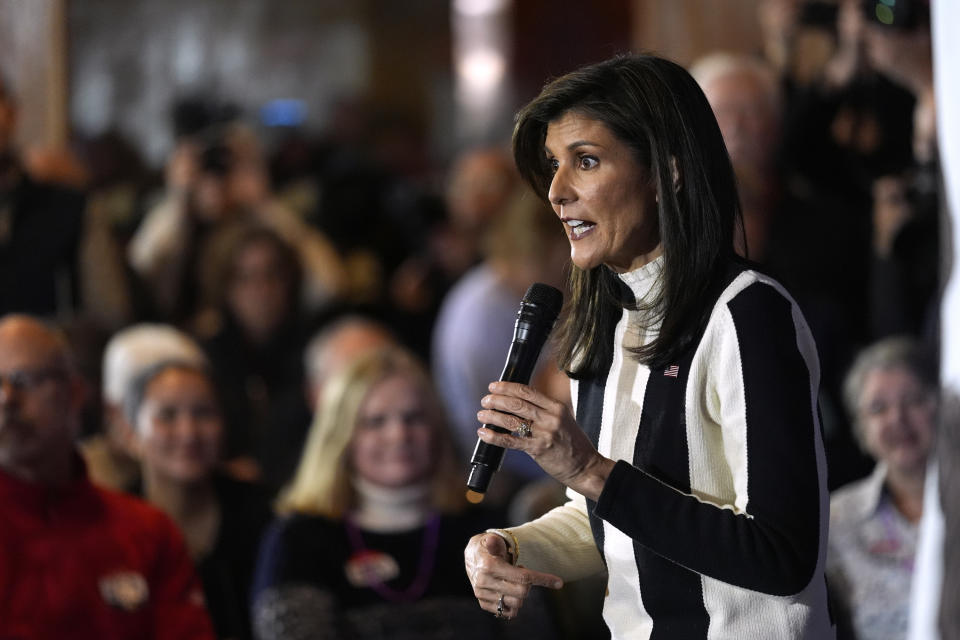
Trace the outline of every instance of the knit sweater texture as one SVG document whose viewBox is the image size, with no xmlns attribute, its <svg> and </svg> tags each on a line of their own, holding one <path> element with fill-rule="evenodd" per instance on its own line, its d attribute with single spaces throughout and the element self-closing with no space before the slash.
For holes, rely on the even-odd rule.
<svg viewBox="0 0 960 640">
<path fill-rule="evenodd" d="M 824 453 L 817 407 L 819 367 L 815 343 L 796 303 L 776 281 L 743 266 L 731 266 L 729 282 L 717 300 L 700 340 L 675 362 L 656 370 L 638 362 L 626 349 L 654 339 L 659 325 L 643 322 L 642 311 L 625 308 L 615 330 L 611 362 L 605 376 L 571 382 L 577 420 L 602 455 L 617 461 L 596 504 L 570 491 L 570 501 L 533 522 L 511 529 L 519 542 L 518 563 L 571 580 L 608 568 L 609 580 L 603 615 L 614 639 L 709 638 L 822 640 L 835 637 L 828 610 L 824 570 L 829 510 Z M 656 294 L 662 259 L 620 276 L 637 301 Z"/>
</svg>

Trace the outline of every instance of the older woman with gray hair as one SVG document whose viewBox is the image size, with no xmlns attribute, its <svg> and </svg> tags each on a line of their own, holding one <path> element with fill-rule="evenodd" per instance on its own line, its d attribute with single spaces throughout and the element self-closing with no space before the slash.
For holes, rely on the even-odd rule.
<svg viewBox="0 0 960 640">
<path fill-rule="evenodd" d="M 887 338 L 860 352 L 846 378 L 844 392 L 859 444 L 878 462 L 870 476 L 839 489 L 832 495 L 827 571 L 832 593 L 842 620 L 849 624 L 848 634 L 861 640 L 902 638 L 906 636 L 910 586 L 917 540 L 917 529 L 922 511 L 925 470 L 934 442 L 938 400 L 935 368 L 919 344 L 909 338 Z"/>
</svg>

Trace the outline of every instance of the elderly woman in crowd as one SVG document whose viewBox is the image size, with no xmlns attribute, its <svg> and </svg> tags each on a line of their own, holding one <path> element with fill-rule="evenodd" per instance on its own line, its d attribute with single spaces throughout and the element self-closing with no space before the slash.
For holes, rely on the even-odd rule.
<svg viewBox="0 0 960 640">
<path fill-rule="evenodd" d="M 935 373 L 919 346 L 907 338 L 888 338 L 866 349 L 858 356 L 846 378 L 845 395 L 859 441 L 864 450 L 878 461 L 871 476 L 836 490 L 831 499 L 830 540 L 828 551 L 828 573 L 832 593 L 842 620 L 841 630 L 861 640 L 890 640 L 906 638 L 910 586 L 917 540 L 917 528 L 922 512 L 925 469 L 934 442 L 937 402 Z"/>
<path fill-rule="evenodd" d="M 134 427 L 128 422 L 124 407 L 124 398 L 131 383 L 145 370 L 158 363 L 169 360 L 179 360 L 206 367 L 207 359 L 199 345 L 186 334 L 169 325 L 150 323 L 141 323 L 124 328 L 112 336 L 105 347 L 102 363 L 103 430 L 83 440 L 80 445 L 92 481 L 102 486 L 121 491 L 133 491 L 140 481 L 140 462 L 131 454 L 130 447 Z"/>
</svg>

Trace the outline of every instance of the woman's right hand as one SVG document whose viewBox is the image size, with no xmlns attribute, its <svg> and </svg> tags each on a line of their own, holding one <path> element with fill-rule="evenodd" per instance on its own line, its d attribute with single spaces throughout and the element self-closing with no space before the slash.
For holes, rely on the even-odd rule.
<svg viewBox="0 0 960 640">
<path fill-rule="evenodd" d="M 171 153 L 166 166 L 166 187 L 176 194 L 187 194 L 193 187 L 199 174 L 199 165 L 200 151 L 196 144 L 184 141 L 178 144 Z"/>
<path fill-rule="evenodd" d="M 474 593 L 483 609 L 497 616 L 499 600 L 502 596 L 502 618 L 511 619 L 516 616 L 532 586 L 542 586 L 557 590 L 563 586 L 562 580 L 554 575 L 535 571 L 518 566 L 514 566 L 509 562 L 506 541 L 500 536 L 493 533 L 482 533 L 472 537 L 465 550 L 465 564 L 468 577 L 473 587 Z"/>
</svg>

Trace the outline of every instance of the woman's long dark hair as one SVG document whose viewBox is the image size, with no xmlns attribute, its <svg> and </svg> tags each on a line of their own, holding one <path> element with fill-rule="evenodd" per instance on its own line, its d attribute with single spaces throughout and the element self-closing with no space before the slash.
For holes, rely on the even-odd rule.
<svg viewBox="0 0 960 640">
<path fill-rule="evenodd" d="M 653 180 L 659 197 L 658 215 L 663 254 L 662 286 L 656 299 L 642 303 L 650 321 L 663 320 L 657 337 L 648 344 L 632 350 L 636 358 L 652 367 L 665 366 L 699 338 L 734 256 L 733 233 L 743 225 L 733 170 L 712 110 L 699 86 L 681 66 L 651 55 L 624 55 L 571 72 L 547 84 L 540 95 L 519 112 L 513 136 L 514 157 L 521 175 L 546 200 L 553 173 L 543 150 L 548 125 L 570 111 L 603 122 L 619 140 L 630 146 L 649 175 L 637 175 L 637 180 Z M 603 265 L 586 271 L 573 266 L 570 281 L 570 295 L 557 334 L 559 363 L 572 377 L 599 375 L 609 366 L 613 331 L 624 307 L 618 275 Z"/>
</svg>

